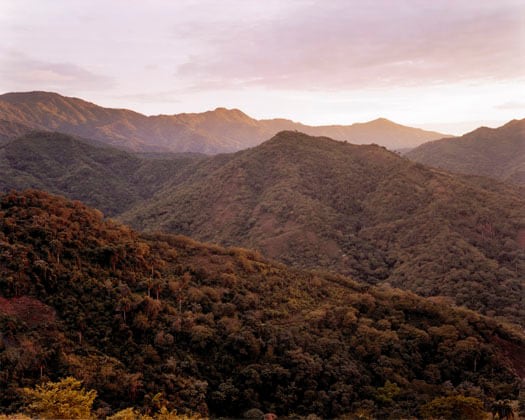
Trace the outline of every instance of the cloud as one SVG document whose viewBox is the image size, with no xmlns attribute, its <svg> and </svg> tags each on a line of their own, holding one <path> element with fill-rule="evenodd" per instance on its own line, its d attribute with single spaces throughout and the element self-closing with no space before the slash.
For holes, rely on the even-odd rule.
<svg viewBox="0 0 525 420">
<path fill-rule="evenodd" d="M 9 90 L 32 90 L 37 89 L 59 91 L 65 93 L 83 91 L 105 90 L 114 86 L 114 80 L 109 77 L 96 74 L 75 64 L 55 62 L 47 62 L 33 59 L 23 54 L 12 52 L 5 52 L 1 58 L 0 75 L 3 83 L 9 86 Z"/>
<path fill-rule="evenodd" d="M 142 103 L 168 103 L 172 104 L 181 102 L 180 98 L 181 90 L 176 90 L 168 91 L 162 90 L 164 91 L 146 92 L 141 92 L 129 94 L 119 95 L 115 96 L 116 99 L 123 99 L 129 101 L 136 101 Z"/>
<path fill-rule="evenodd" d="M 258 86 L 273 89 L 332 90 L 368 87 L 402 86 L 489 79 L 506 79 L 519 76 L 525 64 L 520 36 L 525 8 L 516 2 L 503 2 L 497 7 L 487 2 L 437 2 L 400 0 L 395 2 L 385 0 L 366 3 L 349 1 L 317 2 L 313 1 L 288 9 L 279 17 L 252 16 L 240 21 L 227 21 L 222 17 L 216 21 L 191 22 L 191 31 L 182 26 L 175 33 L 194 45 L 194 52 L 185 63 L 177 68 L 176 77 L 207 89 L 212 85 Z"/>
<path fill-rule="evenodd" d="M 525 109 L 525 102 L 513 101 L 509 101 L 504 103 L 500 104 L 495 107 L 496 109 L 507 110 L 521 110 Z"/>
</svg>

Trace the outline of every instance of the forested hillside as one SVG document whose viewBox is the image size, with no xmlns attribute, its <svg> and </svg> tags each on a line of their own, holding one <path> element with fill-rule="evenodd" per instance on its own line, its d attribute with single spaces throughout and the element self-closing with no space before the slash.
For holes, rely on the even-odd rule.
<svg viewBox="0 0 525 420">
<path fill-rule="evenodd" d="M 138 229 L 186 234 L 202 240 L 257 249 L 267 256 L 298 267 L 327 269 L 351 275 L 372 284 L 387 283 L 428 296 L 448 296 L 458 304 L 520 323 L 525 319 L 523 298 L 525 199 L 521 189 L 486 179 L 456 175 L 416 164 L 376 146 L 357 146 L 293 132 L 284 132 L 259 147 L 234 154 L 209 157 L 187 154 L 136 155 L 58 133 L 36 132 L 0 146 L 0 190 L 37 188 L 77 199 L 102 210 L 106 215 L 120 218 Z"/>
<path fill-rule="evenodd" d="M 438 140 L 426 143 L 407 153 L 407 157 L 418 162 L 456 172 L 490 177 L 525 187 L 525 119 L 520 120 L 514 120 L 501 127 L 494 129 L 482 127 L 461 137 Z"/>
<path fill-rule="evenodd" d="M 29 188 L 35 188 L 67 196 L 72 199 L 80 200 L 103 211 L 106 215 L 115 216 L 151 197 L 157 190 L 168 182 L 176 182 L 190 164 L 199 159 L 197 155 L 174 154 L 168 155 L 169 159 L 160 156 L 144 157 L 121 151 L 91 140 L 75 138 L 66 134 L 35 131 L 0 145 L 0 191 L 6 192 L 12 189 L 22 190 Z"/>
<path fill-rule="evenodd" d="M 265 260 L 253 251 L 202 244 L 181 236 L 159 235 L 140 236 L 124 226 L 103 219 L 101 213 L 74 202 L 36 191 L 3 195 L 0 200 L 0 406 L 12 411 L 24 411 L 19 387 L 71 375 L 99 393 L 94 405 L 99 418 L 121 408 L 136 406 L 146 413 L 157 400 L 159 391 L 168 407 L 218 416 L 237 416 L 252 407 L 282 415 L 314 413 L 325 418 L 351 413 L 383 418 L 429 416 L 443 401 L 473 410 L 488 409 L 495 400 L 516 398 L 520 378 L 525 377 L 525 339 L 521 333 L 471 311 L 455 308 L 386 286 L 374 287 L 340 276 L 296 270 Z"/>
<path fill-rule="evenodd" d="M 185 234 L 201 240 L 258 249 L 265 255 L 299 267 L 330 269 L 373 284 L 388 283 L 427 296 L 448 295 L 457 303 L 485 313 L 501 315 L 521 324 L 525 318 L 524 287 L 525 261 L 523 236 L 525 232 L 525 196 L 522 190 L 486 179 L 456 175 L 411 162 L 378 146 L 358 146 L 323 138 L 317 138 L 294 132 L 283 132 L 258 147 L 231 155 L 199 161 L 186 179 L 163 188 L 150 199 L 122 215 L 121 219 L 138 229 L 166 231 Z"/>
</svg>

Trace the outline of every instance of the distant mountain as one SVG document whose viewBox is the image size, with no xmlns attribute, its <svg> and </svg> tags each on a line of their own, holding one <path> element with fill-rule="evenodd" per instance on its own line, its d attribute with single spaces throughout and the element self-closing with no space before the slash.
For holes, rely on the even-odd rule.
<svg viewBox="0 0 525 420">
<path fill-rule="evenodd" d="M 460 137 L 443 139 L 426 143 L 405 154 L 409 159 L 436 167 L 443 168 L 455 172 L 485 176 L 516 184 L 525 186 L 525 119 L 520 120 L 514 120 L 501 127 L 494 129 L 482 127 Z"/>
<path fill-rule="evenodd" d="M 163 159 L 151 154 L 140 157 L 90 140 L 76 138 L 62 133 L 40 132 L 35 131 L 0 145 L 0 191 L 19 190 L 30 188 L 35 188 L 67 196 L 72 199 L 80 200 L 98 208 L 110 216 L 114 216 L 149 198 L 166 182 L 177 182 L 178 176 L 189 163 L 199 159 L 199 156 L 173 154 Z"/>
<path fill-rule="evenodd" d="M 10 140 L 31 132 L 32 130 L 31 128 L 22 124 L 12 121 L 0 119 L 0 144 L 4 143 Z"/>
<path fill-rule="evenodd" d="M 291 130 L 295 130 L 313 136 L 325 136 L 336 140 L 347 141 L 353 144 L 376 144 L 386 147 L 391 150 L 407 149 L 415 147 L 432 139 L 448 137 L 439 133 L 401 125 L 384 118 L 380 118 L 366 123 L 357 123 L 350 125 L 334 125 L 314 127 L 296 123 L 292 123 L 287 120 L 264 120 L 260 123 L 267 124 L 272 128 L 272 134 L 268 138 L 280 131 Z"/>
<path fill-rule="evenodd" d="M 64 97 L 55 93 L 41 92 L 0 94 L 0 119 L 31 129 L 57 131 L 101 141 L 113 146 L 134 151 L 151 152 L 194 152 L 211 154 L 236 151 L 257 145 L 283 130 L 296 130 L 314 135 L 322 135 L 341 140 L 346 140 L 356 144 L 374 143 L 393 149 L 408 148 L 416 146 L 427 141 L 444 137 L 443 134 L 404 126 L 382 119 L 345 126 L 308 126 L 285 119 L 255 120 L 238 110 L 221 108 L 203 113 L 170 115 L 146 116 L 129 110 L 104 108 L 77 98 Z M 0 125 L 0 139 L 4 131 L 9 132 Z M 13 130 L 17 136 L 21 134 L 18 130 Z"/>
<path fill-rule="evenodd" d="M 453 297 L 457 303 L 477 310 L 492 311 L 520 322 L 525 319 L 524 294 L 525 250 L 519 239 L 525 234 L 525 198 L 519 189 L 485 179 L 455 175 L 411 162 L 378 146 L 359 146 L 293 132 L 281 132 L 272 139 L 254 148 L 231 155 L 201 160 L 193 168 L 187 179 L 159 190 L 150 200 L 123 214 L 120 219 L 139 229 L 169 231 L 193 236 L 198 239 L 228 245 L 236 244 L 259 250 L 265 255 L 299 267 L 322 268 L 348 274 L 371 283 L 389 283 L 427 296 L 444 295 Z"/>
<path fill-rule="evenodd" d="M 363 418 L 435 418 L 432 408 L 445 403 L 463 418 L 486 418 L 484 410 L 496 400 L 517 398 L 520 383 L 525 377 L 525 336 L 515 328 L 480 315 L 385 286 L 376 288 L 341 276 L 295 270 L 268 261 L 252 251 L 198 243 L 186 237 L 163 235 L 144 236 L 112 221 L 103 220 L 100 213 L 81 204 L 36 191 L 0 195 L 0 361 L 0 411 L 21 412 L 28 401 L 22 389 L 72 375 L 82 382 L 84 387 L 96 390 L 93 418 L 103 418 L 129 406 L 151 414 L 162 404 L 182 415 L 191 412 L 214 418 L 241 418 L 248 409 L 253 413 L 273 412 L 280 417 Z M 117 418 L 137 418 L 129 412 Z M 175 418 L 164 414 L 157 418 Z"/>
</svg>

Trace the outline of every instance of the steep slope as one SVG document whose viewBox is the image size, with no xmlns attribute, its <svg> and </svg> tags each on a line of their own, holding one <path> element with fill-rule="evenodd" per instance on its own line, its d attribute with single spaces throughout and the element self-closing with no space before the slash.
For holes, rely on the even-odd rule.
<svg viewBox="0 0 525 420">
<path fill-rule="evenodd" d="M 481 175 L 520 185 L 525 186 L 525 119 L 520 120 L 514 120 L 501 127 L 494 129 L 482 127 L 461 137 L 438 140 L 424 144 L 406 154 L 409 159 L 426 164 L 456 172 L 477 175 Z"/>
<path fill-rule="evenodd" d="M 32 129 L 22 124 L 8 120 L 0 119 L 0 144 L 4 143 L 10 140 L 24 135 L 32 131 Z"/>
<path fill-rule="evenodd" d="M 0 96 L 0 115 L 3 119 L 22 124 L 33 129 L 57 131 L 103 141 L 116 146 L 120 146 L 135 150 L 142 143 L 140 137 L 136 133 L 140 125 L 147 120 L 146 116 L 127 110 L 107 109 L 77 98 L 71 98 L 48 92 L 30 92 L 26 93 L 9 93 Z"/>
<path fill-rule="evenodd" d="M 284 415 L 313 413 L 328 418 L 357 412 L 375 418 L 419 416 L 424 404 L 444 395 L 483 406 L 501 398 L 515 399 L 524 370 L 525 337 L 520 333 L 468 310 L 455 309 L 388 287 L 379 288 L 358 284 L 345 277 L 293 270 L 267 261 L 250 251 L 199 244 L 187 238 L 166 235 L 142 237 L 123 226 L 102 219 L 99 212 L 67 200 L 36 191 L 6 194 L 0 198 L 0 395 L 0 409 L 18 411 L 21 403 L 20 387 L 72 374 L 97 391 L 97 418 L 132 404 L 147 412 L 161 400 L 181 413 L 190 410 L 215 416 L 237 417 L 251 407 Z"/>
<path fill-rule="evenodd" d="M 47 92 L 25 92 L 0 95 L 0 119 L 35 129 L 57 131 L 105 142 L 113 146 L 136 151 L 150 151 L 193 152 L 213 154 L 240 150 L 257 145 L 283 130 L 297 130 L 315 135 L 324 135 L 343 140 L 349 140 L 355 143 L 376 143 L 394 149 L 416 146 L 426 141 L 444 137 L 443 134 L 399 125 L 384 119 L 347 126 L 334 126 L 312 127 L 282 119 L 258 121 L 235 109 L 229 110 L 223 108 L 196 114 L 161 115 L 148 117 L 129 110 L 104 108 L 77 98 L 70 98 Z"/>
<path fill-rule="evenodd" d="M 173 155 L 163 159 L 146 159 L 88 140 L 75 138 L 61 133 L 39 132 L 33 132 L 0 146 L 0 191 L 6 192 L 12 189 L 36 188 L 63 195 L 88 203 L 111 217 L 150 197 L 168 181 L 172 182 L 177 179 L 192 162 L 199 159 L 199 156 Z"/>
<path fill-rule="evenodd" d="M 283 132 L 254 149 L 200 161 L 186 180 L 168 185 L 147 202 L 124 214 L 121 219 L 139 229 L 170 231 L 193 236 L 198 239 L 229 245 L 240 245 L 260 250 L 263 254 L 295 266 L 313 268 L 320 267 L 351 275 L 371 283 L 385 282 L 429 296 L 444 295 L 452 297 L 456 303 L 486 312 L 492 311 L 523 323 L 525 312 L 523 301 L 525 262 L 522 238 L 525 233 L 525 198 L 520 190 L 488 180 L 454 175 L 411 162 L 377 146 L 358 146 L 292 132 Z"/>
</svg>

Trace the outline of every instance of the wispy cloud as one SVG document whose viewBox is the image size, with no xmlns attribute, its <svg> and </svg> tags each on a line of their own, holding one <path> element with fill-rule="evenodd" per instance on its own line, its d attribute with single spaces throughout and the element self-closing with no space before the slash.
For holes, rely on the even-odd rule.
<svg viewBox="0 0 525 420">
<path fill-rule="evenodd" d="M 180 98 L 181 90 L 167 91 L 163 91 L 147 92 L 141 92 L 129 94 L 120 95 L 116 95 L 116 98 L 129 101 L 138 101 L 144 103 L 169 103 L 171 104 L 180 102 Z"/>
<path fill-rule="evenodd" d="M 227 21 L 223 19 L 193 24 L 191 33 L 186 27 L 179 28 L 177 34 L 186 39 L 190 38 L 197 51 L 176 72 L 178 78 L 220 85 L 235 81 L 237 86 L 262 86 L 268 88 L 320 90 L 362 87 L 402 86 L 467 80 L 506 79 L 519 76 L 525 64 L 523 54 L 519 54 L 525 7 L 515 2 L 504 2 L 493 8 L 487 2 L 401 1 L 355 2 L 351 1 L 313 2 L 304 3 L 302 7 L 288 10 L 278 19 L 250 18 L 246 21 Z"/>
<path fill-rule="evenodd" d="M 496 106 L 495 108 L 505 110 L 525 110 L 525 102 L 513 101 L 510 101 L 503 103 Z"/>
<path fill-rule="evenodd" d="M 18 0 L 0 0 L 0 90 L 54 90 L 68 95 L 79 96 L 104 105 L 130 108 L 149 114 L 201 111 L 221 106 L 241 108 L 257 118 L 282 116 L 312 124 L 347 123 L 383 116 L 406 124 L 437 121 L 451 122 L 513 119 L 520 116 L 521 92 L 525 85 L 525 2 L 521 0 L 264 0 L 147 0 L 92 0 L 83 2 Z"/>
<path fill-rule="evenodd" d="M 97 74 L 75 64 L 64 62 L 47 62 L 33 59 L 23 54 L 10 51 L 3 53 L 1 57 L 0 76 L 3 84 L 10 85 L 12 90 L 32 90 L 36 85 L 40 89 L 58 91 L 66 93 L 82 91 L 104 90 L 113 87 L 115 83 L 113 78 Z"/>
</svg>

